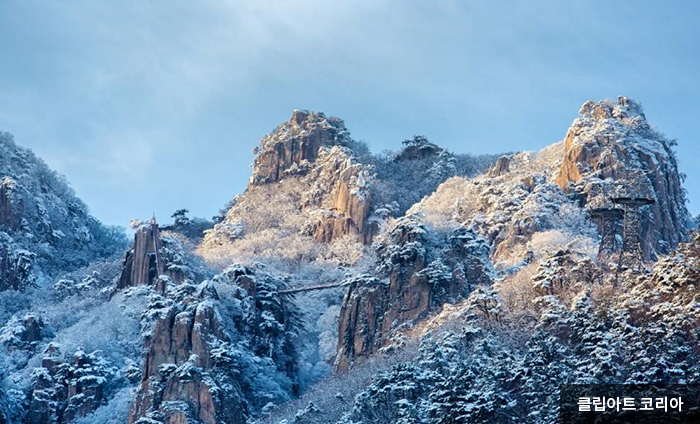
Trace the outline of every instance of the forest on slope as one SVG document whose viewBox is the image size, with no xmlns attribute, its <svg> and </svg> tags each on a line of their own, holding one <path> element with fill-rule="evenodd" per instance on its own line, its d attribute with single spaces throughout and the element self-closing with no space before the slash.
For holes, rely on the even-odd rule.
<svg viewBox="0 0 700 424">
<path fill-rule="evenodd" d="M 700 238 L 691 232 L 698 224 L 689 214 L 673 141 L 651 126 L 638 102 L 623 98 L 584 103 L 563 140 L 538 151 L 475 156 L 450 152 L 419 135 L 403 142 L 401 151 L 376 156 L 351 136 L 342 119 L 299 110 L 260 141 L 247 190 L 233 198 L 213 220 L 189 218 L 185 210 L 175 211 L 172 224 L 133 220 L 133 244 L 128 244 L 120 230 L 103 225 L 90 215 L 62 177 L 4 133 L 0 138 L 0 403 L 0 423 L 116 423 L 143 424 L 226 423 L 555 423 L 559 407 L 558 386 L 567 383 L 693 383 L 700 377 L 698 357 Z M 595 211 L 613 207 L 617 198 L 643 198 L 636 259 L 617 267 L 622 245 L 622 220 L 607 228 Z M 299 292 L 302 287 L 329 283 L 334 288 Z M 601 243 L 604 234 L 612 234 L 609 244 Z"/>
</svg>

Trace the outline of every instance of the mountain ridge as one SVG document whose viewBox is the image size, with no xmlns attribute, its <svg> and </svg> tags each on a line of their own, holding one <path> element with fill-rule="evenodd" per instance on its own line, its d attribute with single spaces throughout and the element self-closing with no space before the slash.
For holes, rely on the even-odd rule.
<svg viewBox="0 0 700 424">
<path fill-rule="evenodd" d="M 173 225 L 134 221 L 134 244 L 127 248 L 89 216 L 67 185 L 32 155 L 4 136 L 0 158 L 0 238 L 6 259 L 0 262 L 2 281 L 19 282 L 0 287 L 0 303 L 6 323 L 0 329 L 0 421 L 16 424 L 105 422 L 109 424 L 262 423 L 427 423 L 520 421 L 539 424 L 556 420 L 558 400 L 547 388 L 558 383 L 694 382 L 700 377 L 693 331 L 700 322 L 695 294 L 698 282 L 698 236 L 690 236 L 691 225 L 673 143 L 649 125 L 639 103 L 621 96 L 615 101 L 585 102 L 563 140 L 541 150 L 476 157 L 451 153 L 419 135 L 403 142 L 403 149 L 390 155 L 372 155 L 364 144 L 353 140 L 342 119 L 302 110 L 260 140 L 247 190 L 234 198 L 216 224 L 187 218 L 184 210 L 175 211 Z M 616 256 L 597 255 L 603 225 L 592 218 L 592 211 L 623 195 L 654 198 L 639 224 L 645 249 L 640 267 L 617 268 Z M 293 294 L 286 288 L 338 281 L 337 288 Z"/>
</svg>

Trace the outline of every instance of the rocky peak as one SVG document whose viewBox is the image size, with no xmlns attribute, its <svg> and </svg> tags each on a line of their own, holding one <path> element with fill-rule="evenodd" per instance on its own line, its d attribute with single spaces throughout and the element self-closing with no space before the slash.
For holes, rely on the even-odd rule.
<svg viewBox="0 0 700 424">
<path fill-rule="evenodd" d="M 163 273 L 165 266 L 160 251 L 162 247 L 159 227 L 153 219 L 149 224 L 144 223 L 138 226 L 134 238 L 134 243 L 133 248 L 126 252 L 121 276 L 117 284 L 117 288 L 121 289 L 134 286 L 151 284 L 157 276 Z"/>
<path fill-rule="evenodd" d="M 154 218 L 148 224 L 138 221 L 136 224 L 133 247 L 126 252 L 122 267 L 122 272 L 116 286 L 117 290 L 137 286 L 154 284 L 159 276 L 166 276 L 178 283 L 184 281 L 186 274 L 181 267 L 176 264 L 170 250 L 165 246 L 170 240 L 161 236 L 160 229 Z"/>
<path fill-rule="evenodd" d="M 202 245 L 206 249 L 221 249 L 230 243 L 264 229 L 250 224 L 262 215 L 281 215 L 275 221 L 284 222 L 290 218 L 289 214 L 299 214 L 301 224 L 294 231 L 321 242 L 328 242 L 347 235 L 354 237 L 360 242 L 369 243 L 378 227 L 369 222 L 371 211 L 370 188 L 374 174 L 372 166 L 359 158 L 362 154 L 361 144 L 352 140 L 342 120 L 334 117 L 327 117 L 322 113 L 295 110 L 290 120 L 278 126 L 274 131 L 263 138 L 253 165 L 253 171 L 247 191 L 232 202 L 224 218 L 211 229 L 206 231 Z M 285 193 L 293 204 L 293 212 L 289 210 L 290 204 L 276 204 Z"/>
<path fill-rule="evenodd" d="M 352 140 L 342 120 L 319 113 L 304 111 L 294 111 L 290 120 L 280 125 L 270 134 L 263 138 L 253 165 L 254 170 L 247 190 L 228 204 L 225 216 L 206 232 L 199 251 L 208 259 L 216 260 L 243 245 L 242 240 L 255 238 L 263 232 L 275 228 L 285 228 L 284 233 L 313 238 L 316 242 L 331 243 L 346 236 L 368 246 L 389 217 L 401 215 L 423 197 L 433 192 L 440 183 L 457 174 L 474 175 L 485 170 L 494 158 L 452 154 L 432 143 L 423 135 L 404 141 L 405 148 L 397 155 L 373 156 L 362 143 Z M 270 217 L 262 223 L 262 216 Z"/>
<path fill-rule="evenodd" d="M 313 113 L 306 110 L 293 110 L 292 115 L 292 116 L 289 122 L 296 125 L 302 125 L 304 122 Z"/>
<path fill-rule="evenodd" d="M 584 103 L 579 110 L 579 114 L 585 119 L 589 118 L 595 120 L 602 121 L 613 118 L 616 119 L 639 117 L 646 119 L 640 104 L 624 96 L 618 96 L 616 103 L 607 99 L 602 101 L 596 102 L 589 100 Z"/>
<path fill-rule="evenodd" d="M 583 203 L 591 207 L 609 207 L 613 197 L 642 197 L 654 200 L 655 204 L 646 207 L 649 213 L 643 213 L 642 228 L 644 255 L 648 258 L 668 252 L 687 236 L 689 219 L 675 153 L 672 148 L 676 142 L 666 138 L 650 126 L 639 104 L 621 95 L 616 102 L 605 100 L 598 102 L 588 101 L 580 108 L 580 118 L 576 119 L 568 130 L 564 144 L 564 160 L 554 181 L 566 192 L 576 192 L 582 195 Z"/>
<path fill-rule="evenodd" d="M 278 126 L 274 131 L 263 138 L 260 147 L 255 149 L 256 157 L 253 164 L 253 174 L 250 180 L 250 186 L 270 183 L 278 181 L 284 177 L 284 173 L 293 166 L 301 167 L 315 161 L 318 156 L 320 148 L 338 145 L 347 146 L 352 143 L 344 123 L 341 119 L 334 117 L 326 117 L 323 113 L 300 110 L 294 110 L 290 120 Z"/>
</svg>

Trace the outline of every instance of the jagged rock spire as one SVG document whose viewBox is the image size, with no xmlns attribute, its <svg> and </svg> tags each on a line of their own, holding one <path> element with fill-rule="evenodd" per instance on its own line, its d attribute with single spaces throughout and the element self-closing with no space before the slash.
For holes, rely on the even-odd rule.
<svg viewBox="0 0 700 424">
<path fill-rule="evenodd" d="M 564 144 L 564 159 L 555 181 L 564 191 L 581 194 L 585 205 L 594 208 L 607 204 L 611 197 L 635 197 L 656 200 L 654 204 L 646 206 L 640 220 L 640 234 L 644 258 L 648 259 L 669 251 L 687 237 L 689 218 L 676 157 L 673 147 L 675 143 L 653 129 L 647 121 L 640 104 L 624 96 L 619 96 L 617 102 L 605 100 L 599 102 L 587 101 L 581 106 L 579 118 L 575 120 L 567 133 Z"/>
<path fill-rule="evenodd" d="M 250 180 L 251 186 L 276 182 L 283 178 L 284 172 L 293 166 L 299 166 L 305 163 L 314 162 L 318 156 L 321 147 L 339 145 L 346 146 L 352 143 L 344 123 L 341 119 L 334 117 L 326 117 L 324 113 L 301 110 L 294 110 L 290 120 L 278 126 L 274 131 L 263 138 L 260 147 L 256 149 L 257 155 L 253 164 L 253 173 Z"/>
</svg>

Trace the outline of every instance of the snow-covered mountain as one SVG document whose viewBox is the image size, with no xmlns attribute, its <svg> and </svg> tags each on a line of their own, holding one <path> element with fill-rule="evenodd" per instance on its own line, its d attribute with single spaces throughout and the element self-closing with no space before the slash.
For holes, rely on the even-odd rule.
<svg viewBox="0 0 700 424">
<path fill-rule="evenodd" d="M 585 102 L 563 140 L 539 151 L 476 156 L 451 153 L 418 134 L 393 154 L 373 155 L 363 143 L 353 140 L 342 119 L 300 110 L 260 141 L 247 189 L 226 205 L 216 223 L 191 220 L 178 210 L 173 225 L 134 221 L 134 243 L 126 249 L 115 232 L 93 220 L 65 183 L 36 158 L 3 135 L 0 162 L 0 254 L 0 303 L 5 324 L 0 330 L 0 423 L 236 424 L 241 423 L 552 423 L 559 411 L 558 385 L 565 383 L 697 382 L 700 377 L 697 337 L 700 309 L 696 300 L 700 274 L 700 238 L 693 234 L 673 142 L 652 128 L 637 102 L 620 96 L 617 101 Z M 614 253 L 598 255 L 604 223 L 595 218 L 602 208 L 612 209 L 618 196 L 653 199 L 640 213 L 640 266 L 616 266 L 622 237 L 620 222 L 612 226 Z"/>
<path fill-rule="evenodd" d="M 0 132 L 0 291 L 8 288 L 21 289 L 45 278 L 50 279 L 62 271 L 70 271 L 110 255 L 124 247 L 120 230 L 106 227 L 89 214 L 84 203 L 78 199 L 63 177 L 50 169 L 30 151 L 16 145 L 10 134 Z"/>
</svg>

